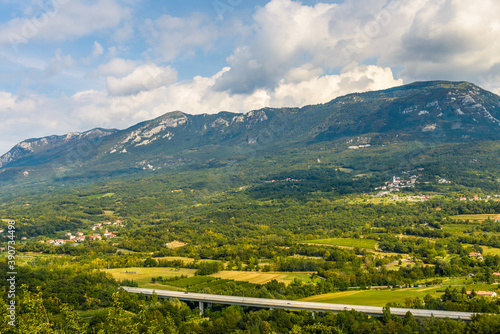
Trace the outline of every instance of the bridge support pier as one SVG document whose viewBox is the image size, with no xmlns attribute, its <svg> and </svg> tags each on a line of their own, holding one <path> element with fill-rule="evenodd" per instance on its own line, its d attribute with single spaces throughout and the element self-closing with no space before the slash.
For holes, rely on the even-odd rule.
<svg viewBox="0 0 500 334">
<path fill-rule="evenodd" d="M 203 316 L 204 314 L 204 304 L 203 302 L 199 302 L 199 306 L 200 316 Z"/>
<path fill-rule="evenodd" d="M 312 311 L 312 318 L 315 319 L 316 319 L 315 312 L 316 311 Z"/>
</svg>

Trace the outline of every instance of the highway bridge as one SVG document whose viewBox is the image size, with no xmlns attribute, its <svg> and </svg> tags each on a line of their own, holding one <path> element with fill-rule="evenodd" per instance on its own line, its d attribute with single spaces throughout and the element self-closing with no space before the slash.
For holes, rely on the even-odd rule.
<svg viewBox="0 0 500 334">
<path fill-rule="evenodd" d="M 299 301 L 272 299 L 254 298 L 234 296 L 193 293 L 164 290 L 158 290 L 129 287 L 121 287 L 126 291 L 130 293 L 143 294 L 147 296 L 152 296 L 154 292 L 160 298 L 174 298 L 179 300 L 195 302 L 199 303 L 200 314 L 203 314 L 205 304 L 210 307 L 211 304 L 234 305 L 238 305 L 248 307 L 275 309 L 298 310 L 305 310 L 320 313 L 329 311 L 334 312 L 354 310 L 368 315 L 379 316 L 383 316 L 383 308 L 381 307 L 339 304 L 321 303 Z M 416 317 L 424 317 L 447 318 L 457 320 L 470 321 L 472 316 L 476 313 L 466 312 L 399 308 L 390 308 L 391 314 L 402 317 L 409 311 Z"/>
</svg>

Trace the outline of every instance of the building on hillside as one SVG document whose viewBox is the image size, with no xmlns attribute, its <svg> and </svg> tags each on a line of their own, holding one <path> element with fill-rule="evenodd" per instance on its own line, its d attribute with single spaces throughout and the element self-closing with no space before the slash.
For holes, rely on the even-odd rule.
<svg viewBox="0 0 500 334">
<path fill-rule="evenodd" d="M 488 297 L 492 298 L 497 297 L 497 293 L 493 291 L 477 291 L 476 294 L 478 296 Z M 471 295 L 472 291 L 466 291 L 467 295 Z"/>
<path fill-rule="evenodd" d="M 482 254 L 480 253 L 473 252 L 469 253 L 469 256 L 472 257 L 481 258 L 482 260 Z"/>
</svg>

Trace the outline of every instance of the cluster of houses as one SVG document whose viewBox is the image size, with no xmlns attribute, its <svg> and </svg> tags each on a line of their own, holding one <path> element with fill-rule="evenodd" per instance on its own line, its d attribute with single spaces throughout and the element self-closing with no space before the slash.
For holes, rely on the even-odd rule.
<svg viewBox="0 0 500 334">
<path fill-rule="evenodd" d="M 400 177 L 393 176 L 393 180 L 385 182 L 385 185 L 381 186 L 375 188 L 375 190 L 382 190 L 390 192 L 397 191 L 398 191 L 402 188 L 405 188 L 414 187 L 417 182 L 418 178 L 422 176 L 421 173 L 417 175 L 413 174 L 408 177 L 404 179 Z M 412 172 L 410 172 L 403 172 L 403 174 L 408 174 Z M 423 170 L 423 168 L 419 168 L 418 171 Z"/>
<path fill-rule="evenodd" d="M 301 180 L 290 178 L 285 178 L 287 179 L 279 180 L 273 180 L 265 181 L 263 182 L 268 183 L 285 182 L 300 182 Z"/>
<path fill-rule="evenodd" d="M 102 240 L 101 234 L 97 233 L 93 235 L 86 236 L 83 232 L 78 232 L 74 236 L 70 231 L 64 234 L 69 239 L 60 239 L 46 240 L 48 241 L 41 240 L 40 243 L 46 243 L 51 244 L 57 246 L 64 244 L 67 242 L 74 242 L 77 246 L 79 242 L 84 242 L 87 238 L 91 241 Z M 95 223 L 91 230 L 101 229 L 106 228 L 103 234 L 105 238 L 112 238 L 116 237 L 116 235 L 108 231 L 107 227 L 110 226 L 125 227 L 120 220 L 115 221 L 117 222 L 111 223 L 113 222 Z"/>
<path fill-rule="evenodd" d="M 117 220 L 116 222 L 112 223 L 113 222 L 96 223 L 92 228 L 92 230 L 101 229 L 105 228 L 106 227 L 112 225 L 110 226 L 124 227 L 121 220 Z"/>
<path fill-rule="evenodd" d="M 479 260 L 483 260 L 483 257 L 481 253 L 474 252 L 470 252 L 469 255 L 469 257 L 473 257 L 479 259 Z"/>
<path fill-rule="evenodd" d="M 77 232 L 76 235 L 72 235 L 72 233 L 68 232 L 64 235 L 69 238 L 68 240 L 64 239 L 60 239 L 48 240 L 47 241 L 41 240 L 40 243 L 45 243 L 52 244 L 56 246 L 58 246 L 66 243 L 67 242 L 74 242 L 77 244 L 86 240 L 87 236 L 85 235 L 81 232 Z M 98 240 L 102 240 L 102 236 L 99 234 L 96 234 L 88 236 L 88 240 L 93 241 Z M 113 238 L 117 236 L 106 229 L 106 231 L 103 235 L 107 238 Z"/>
<path fill-rule="evenodd" d="M 429 195 L 415 195 L 417 196 L 412 196 L 404 198 L 410 201 L 426 201 L 433 198 Z M 390 199 L 396 201 L 400 199 L 400 198 L 397 194 Z"/>
</svg>

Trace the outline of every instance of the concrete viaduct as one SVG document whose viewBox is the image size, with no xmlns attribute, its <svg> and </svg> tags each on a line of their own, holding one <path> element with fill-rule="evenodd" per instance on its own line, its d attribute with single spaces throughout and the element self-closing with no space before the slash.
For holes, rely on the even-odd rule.
<svg viewBox="0 0 500 334">
<path fill-rule="evenodd" d="M 299 301 L 272 299 L 254 298 L 234 296 L 218 295 L 162 290 L 158 290 L 129 287 L 122 287 L 126 292 L 137 294 L 143 294 L 146 296 L 152 296 L 154 292 L 160 298 L 174 298 L 179 300 L 199 303 L 200 314 L 203 314 L 205 305 L 211 306 L 211 304 L 236 305 L 259 308 L 295 310 L 305 310 L 313 312 L 313 317 L 316 311 L 320 313 L 329 311 L 334 312 L 353 310 L 374 316 L 383 316 L 383 307 L 340 304 L 320 303 Z M 402 317 L 409 311 L 416 317 L 424 317 L 447 318 L 457 320 L 470 321 L 472 316 L 476 313 L 463 312 L 400 308 L 390 308 L 391 314 Z"/>
</svg>

